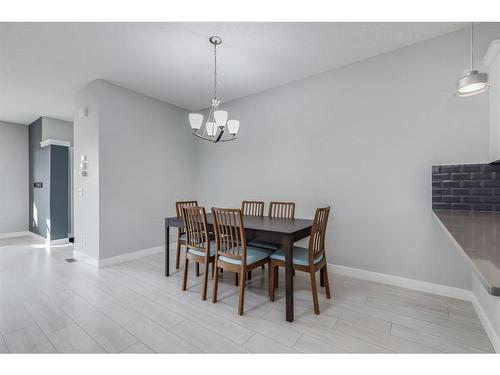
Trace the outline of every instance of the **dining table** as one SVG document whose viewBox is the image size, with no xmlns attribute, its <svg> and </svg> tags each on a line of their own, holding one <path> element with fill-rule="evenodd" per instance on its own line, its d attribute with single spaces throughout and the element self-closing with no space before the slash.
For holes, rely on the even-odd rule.
<svg viewBox="0 0 500 375">
<path fill-rule="evenodd" d="M 286 320 L 290 322 L 294 321 L 293 260 L 293 253 L 294 243 L 309 236 L 311 232 L 313 221 L 308 219 L 275 218 L 264 216 L 257 216 L 243 215 L 243 222 L 245 229 L 245 235 L 247 240 L 253 239 L 281 244 L 283 250 L 285 255 L 285 292 Z M 170 228 L 184 228 L 184 222 L 182 217 L 165 217 L 165 275 L 167 278 L 170 274 Z M 207 220 L 208 230 L 214 232 L 212 214 L 207 212 Z M 322 286 L 323 284 L 323 278 L 320 274 L 320 280 Z"/>
</svg>

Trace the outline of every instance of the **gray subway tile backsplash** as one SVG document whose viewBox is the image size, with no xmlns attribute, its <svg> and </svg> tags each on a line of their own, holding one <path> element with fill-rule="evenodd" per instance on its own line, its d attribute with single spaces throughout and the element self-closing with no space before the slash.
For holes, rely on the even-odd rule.
<svg viewBox="0 0 500 375">
<path fill-rule="evenodd" d="M 500 212 L 500 165 L 496 164 L 468 164 L 464 165 L 432 166 L 432 205 L 433 209 L 443 209 L 477 211 L 491 211 Z"/>
</svg>

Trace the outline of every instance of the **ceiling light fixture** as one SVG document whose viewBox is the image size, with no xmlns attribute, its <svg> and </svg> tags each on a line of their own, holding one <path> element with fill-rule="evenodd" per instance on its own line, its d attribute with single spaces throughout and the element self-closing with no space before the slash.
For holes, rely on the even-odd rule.
<svg viewBox="0 0 500 375">
<path fill-rule="evenodd" d="M 209 114 L 206 122 L 203 127 L 203 115 L 198 113 L 193 113 L 189 114 L 189 121 L 194 135 L 202 139 L 213 143 L 224 142 L 235 140 L 239 129 L 239 120 L 228 120 L 228 112 L 219 109 L 220 101 L 217 97 L 217 46 L 222 43 L 222 39 L 217 36 L 213 36 L 208 39 L 214 46 L 214 96 L 212 100 Z"/>
<path fill-rule="evenodd" d="M 488 74 L 477 71 L 479 70 L 474 70 L 473 64 L 474 62 L 474 24 L 472 21 L 471 25 L 470 40 L 470 70 L 466 72 L 466 74 L 457 81 L 457 85 L 455 95 L 458 97 L 465 97 L 475 95 L 488 90 L 489 86 L 488 78 Z"/>
</svg>

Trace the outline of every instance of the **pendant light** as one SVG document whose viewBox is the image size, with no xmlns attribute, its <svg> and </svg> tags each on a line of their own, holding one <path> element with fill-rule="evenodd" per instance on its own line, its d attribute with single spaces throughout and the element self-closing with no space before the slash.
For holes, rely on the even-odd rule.
<svg viewBox="0 0 500 375">
<path fill-rule="evenodd" d="M 470 70 L 466 72 L 466 74 L 457 81 L 455 96 L 460 97 L 465 97 L 475 95 L 485 91 L 489 89 L 488 74 L 474 70 L 473 62 L 474 64 L 474 24 L 472 21 L 471 25 L 470 40 Z"/>
</svg>

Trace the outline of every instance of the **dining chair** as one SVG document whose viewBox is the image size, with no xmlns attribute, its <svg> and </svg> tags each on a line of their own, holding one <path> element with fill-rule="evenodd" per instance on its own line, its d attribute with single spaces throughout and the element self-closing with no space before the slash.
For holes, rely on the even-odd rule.
<svg viewBox="0 0 500 375">
<path fill-rule="evenodd" d="M 242 211 L 243 215 L 263 217 L 264 213 L 264 207 L 265 203 L 262 201 L 246 201 L 246 200 L 242 202 Z"/>
<path fill-rule="evenodd" d="M 265 203 L 262 201 L 242 201 L 242 209 L 243 215 L 263 217 L 264 215 L 264 209 Z M 248 280 L 250 280 L 252 276 L 251 271 L 249 271 L 248 276 Z M 265 269 L 265 265 L 262 265 L 262 269 Z M 251 241 L 250 239 L 249 244 Z"/>
<path fill-rule="evenodd" d="M 281 218 L 294 219 L 295 209 L 295 202 L 271 201 L 270 203 L 268 216 L 271 218 Z M 266 241 L 262 241 L 258 239 L 253 239 L 248 242 L 249 245 L 256 247 L 261 248 L 272 253 L 281 249 L 282 245 L 278 243 L 275 243 Z"/>
<path fill-rule="evenodd" d="M 179 269 L 180 265 L 180 254 L 181 246 L 185 246 L 187 237 L 184 228 L 179 228 L 177 235 L 177 241 L 176 264 L 176 269 Z M 182 219 L 183 211 L 182 211 L 183 207 L 189 207 L 198 206 L 198 201 L 176 201 L 176 216 Z M 199 272 L 197 272 L 198 277 Z"/>
<path fill-rule="evenodd" d="M 242 316 L 244 307 L 244 294 L 247 272 L 264 264 L 270 264 L 270 260 L 268 252 L 262 250 L 251 246 L 247 246 L 243 221 L 242 209 L 216 208 L 212 208 L 212 216 L 216 239 L 215 272 L 212 301 L 217 303 L 217 294 L 219 274 L 219 269 L 236 273 L 239 278 L 239 293 L 238 314 Z M 268 276 L 272 276 L 270 272 Z M 269 271 L 272 268 L 268 267 Z"/>
<path fill-rule="evenodd" d="M 189 261 L 195 262 L 198 268 L 200 263 L 204 264 L 204 270 L 203 285 L 201 295 L 201 300 L 206 300 L 209 266 L 212 263 L 212 277 L 214 276 L 215 256 L 216 247 L 215 242 L 210 240 L 210 235 L 208 229 L 206 215 L 204 207 L 196 206 L 184 206 L 182 209 L 183 212 L 184 226 L 186 234 L 186 246 L 187 248 L 185 261 L 182 290 L 185 291 L 187 287 L 188 269 Z"/>
<path fill-rule="evenodd" d="M 293 202 L 275 201 L 271 201 L 269 207 L 269 212 L 268 216 L 274 218 L 283 218 L 294 219 L 295 209 L 295 203 Z"/>
<path fill-rule="evenodd" d="M 320 314 L 319 308 L 318 295 L 315 275 L 317 271 L 322 271 L 326 297 L 330 300 L 330 293 L 325 248 L 325 238 L 326 230 L 330 209 L 330 207 L 317 208 L 310 234 L 308 249 L 295 246 L 293 248 L 293 269 L 299 271 L 308 272 L 310 276 L 314 307 L 314 314 Z M 271 255 L 271 260 L 272 278 L 270 275 L 269 286 L 270 301 L 274 301 L 275 293 L 275 287 L 277 286 L 278 272 L 279 267 L 285 267 L 285 255 L 283 250 L 279 250 Z"/>
</svg>

